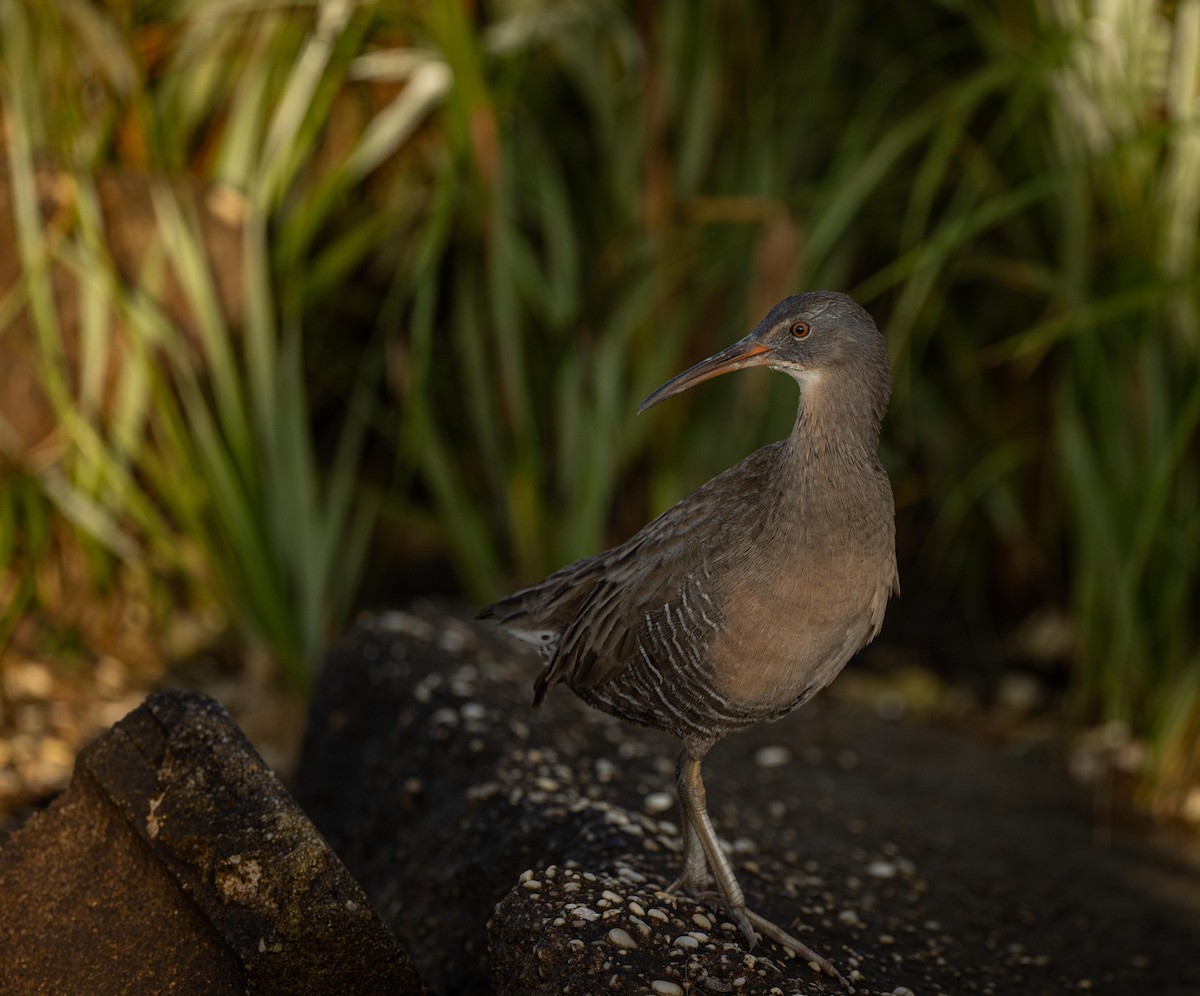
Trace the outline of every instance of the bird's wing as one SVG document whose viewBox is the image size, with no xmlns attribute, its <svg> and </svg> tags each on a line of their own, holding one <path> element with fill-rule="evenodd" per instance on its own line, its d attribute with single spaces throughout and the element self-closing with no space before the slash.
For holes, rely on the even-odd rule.
<svg viewBox="0 0 1200 996">
<path fill-rule="evenodd" d="M 762 481 L 773 460 L 777 443 L 755 452 L 740 464 L 713 479 L 655 519 L 625 543 L 597 557 L 589 567 L 595 582 L 579 601 L 563 629 L 552 660 L 540 679 L 541 691 L 563 679 L 574 687 L 594 687 L 618 676 L 643 654 L 656 666 L 692 666 L 703 658 L 709 642 L 722 628 L 722 580 L 752 545 L 761 521 L 756 514 L 728 515 L 732 497 L 763 496 Z"/>
<path fill-rule="evenodd" d="M 481 610 L 478 618 L 490 618 L 518 638 L 539 648 L 550 660 L 535 684 L 535 702 L 540 702 L 549 687 L 564 680 L 577 687 L 592 687 L 620 675 L 643 649 L 657 657 L 701 654 L 708 638 L 720 625 L 718 579 L 727 573 L 721 569 L 740 558 L 751 542 L 756 515 L 753 508 L 733 517 L 727 511 L 752 497 L 761 499 L 781 444 L 775 443 L 754 452 L 742 462 L 704 484 L 619 546 L 563 567 L 536 584 L 512 594 Z"/>
<path fill-rule="evenodd" d="M 493 619 L 504 629 L 520 639 L 544 650 L 553 650 L 562 632 L 603 575 L 605 554 L 584 559 L 565 566 L 537 583 L 507 596 L 481 610 L 476 618 Z"/>
<path fill-rule="evenodd" d="M 657 542 L 650 550 L 643 546 L 630 562 L 614 564 L 590 593 L 565 629 L 545 678 L 550 682 L 565 680 L 574 687 L 594 687 L 617 677 L 643 653 L 657 666 L 669 667 L 701 660 L 715 628 L 696 625 L 695 610 L 699 608 L 715 627 L 719 617 L 711 596 L 702 585 L 711 575 L 706 557 L 688 542 L 692 537 L 681 534 L 689 549 Z"/>
</svg>

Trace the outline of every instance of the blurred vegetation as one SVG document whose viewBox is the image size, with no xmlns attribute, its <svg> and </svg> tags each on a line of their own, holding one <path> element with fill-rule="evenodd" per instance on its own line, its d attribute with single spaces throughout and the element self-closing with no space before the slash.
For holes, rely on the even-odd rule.
<svg viewBox="0 0 1200 996">
<path fill-rule="evenodd" d="M 217 596 L 250 643 L 271 649 L 301 686 L 358 599 L 364 571 L 405 570 L 404 556 L 445 550 L 466 592 L 481 600 L 624 536 L 688 489 L 790 426 L 795 389 L 783 379 L 747 372 L 635 420 L 636 403 L 665 377 L 745 332 L 778 297 L 802 288 L 844 288 L 878 316 L 892 351 L 896 389 L 886 440 L 907 564 L 968 600 L 1005 605 L 1012 621 L 1040 605 L 1064 605 L 1073 620 L 1072 691 L 1079 718 L 1119 721 L 1150 741 L 1159 799 L 1174 799 L 1200 769 L 1200 283 L 1195 260 L 1200 209 L 1200 0 L 1086 2 L 761 4 L 579 0 L 267 3 L 259 0 L 17 2 L 0 5 L 0 100 L 19 278 L 0 296 L 0 346 L 28 334 L 54 427 L 46 438 L 25 439 L 0 417 L 0 641 L 38 600 L 35 575 L 52 521 L 73 523 L 104 584 L 106 560 L 138 565 L 188 597 Z M 109 197 L 106 177 L 134 175 L 145 183 Z M 120 236 L 131 217 L 145 220 L 141 236 Z"/>
</svg>

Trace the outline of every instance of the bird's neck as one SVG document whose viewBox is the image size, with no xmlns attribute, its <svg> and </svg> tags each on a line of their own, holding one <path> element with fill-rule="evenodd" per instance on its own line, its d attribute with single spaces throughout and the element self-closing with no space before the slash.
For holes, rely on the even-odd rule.
<svg viewBox="0 0 1200 996">
<path fill-rule="evenodd" d="M 878 471 L 879 421 L 855 384 L 841 385 L 813 378 L 802 382 L 799 404 L 793 429 L 782 450 L 787 474 L 801 493 L 817 492 L 833 494 L 858 485 L 863 478 Z"/>
</svg>

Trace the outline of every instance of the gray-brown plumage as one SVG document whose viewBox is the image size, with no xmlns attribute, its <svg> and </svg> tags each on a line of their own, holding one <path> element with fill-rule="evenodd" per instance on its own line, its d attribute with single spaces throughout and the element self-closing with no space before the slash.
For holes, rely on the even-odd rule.
<svg viewBox="0 0 1200 996">
<path fill-rule="evenodd" d="M 750 911 L 708 816 L 699 764 L 713 744 L 732 731 L 784 715 L 828 684 L 852 656 L 878 633 L 889 596 L 899 589 L 894 550 L 894 506 L 890 485 L 876 452 L 892 383 L 884 341 L 868 313 L 842 293 L 818 292 L 790 296 L 771 310 L 750 335 L 674 378 L 644 401 L 639 412 L 710 377 L 757 364 L 790 374 L 801 385 L 797 419 L 789 438 L 764 447 L 702 486 L 615 548 L 566 566 L 537 584 L 504 598 L 480 613 L 541 650 L 548 662 L 535 683 L 535 704 L 557 683 L 564 682 L 589 704 L 630 721 L 666 730 L 683 740 L 678 778 L 685 846 L 683 874 L 675 886 L 702 895 L 711 869 L 722 899 L 753 945 L 755 930 L 801 953 L 844 983 L 832 965 L 775 925 Z"/>
</svg>

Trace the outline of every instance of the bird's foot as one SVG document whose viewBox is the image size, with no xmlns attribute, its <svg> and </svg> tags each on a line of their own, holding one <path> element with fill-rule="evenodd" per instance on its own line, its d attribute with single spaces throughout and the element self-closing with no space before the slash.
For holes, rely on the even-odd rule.
<svg viewBox="0 0 1200 996">
<path fill-rule="evenodd" d="M 743 931 L 753 937 L 750 926 L 766 938 L 801 955 L 806 961 L 837 981 L 848 994 L 856 991 L 833 963 L 816 952 L 777 925 L 751 910 L 743 908 L 739 911 L 732 911 Z"/>
<path fill-rule="evenodd" d="M 705 879 L 697 880 L 685 873 L 668 885 L 665 890 L 669 895 L 682 894 L 698 899 L 705 895 L 717 895 L 706 891 L 708 883 Z"/>
<path fill-rule="evenodd" d="M 732 907 L 719 892 L 688 890 L 691 896 L 713 908 L 726 910 L 740 929 L 746 940 L 747 950 L 753 950 L 758 938 L 756 931 L 764 937 L 800 955 L 809 963 L 836 980 L 847 993 L 856 993 L 855 989 L 830 960 L 826 959 L 782 928 L 746 907 Z"/>
</svg>

